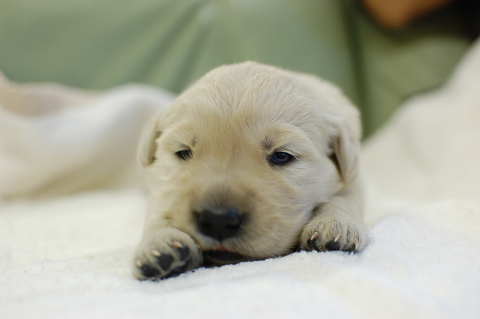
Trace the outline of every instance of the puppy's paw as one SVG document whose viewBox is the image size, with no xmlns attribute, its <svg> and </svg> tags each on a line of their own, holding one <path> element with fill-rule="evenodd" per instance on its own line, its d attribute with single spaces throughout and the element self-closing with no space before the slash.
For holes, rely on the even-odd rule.
<svg viewBox="0 0 480 319">
<path fill-rule="evenodd" d="M 326 213 L 315 216 L 305 227 L 300 237 L 300 246 L 303 250 L 312 251 L 310 250 L 323 251 L 332 251 L 337 250 L 353 252 L 357 252 L 363 249 L 367 243 L 367 238 L 366 231 L 362 225 L 358 223 L 350 217 L 345 215 L 338 215 Z"/>
<path fill-rule="evenodd" d="M 140 280 L 153 279 L 160 279 L 175 276 L 192 269 L 198 268 L 202 264 L 203 260 L 202 253 L 191 237 L 179 230 L 170 228 L 160 230 L 148 240 L 144 240 L 138 247 L 135 254 L 132 267 L 133 276 Z"/>
</svg>

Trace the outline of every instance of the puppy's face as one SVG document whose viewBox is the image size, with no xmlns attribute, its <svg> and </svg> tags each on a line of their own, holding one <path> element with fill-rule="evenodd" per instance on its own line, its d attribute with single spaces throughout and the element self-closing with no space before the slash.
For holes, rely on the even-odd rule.
<svg viewBox="0 0 480 319">
<path fill-rule="evenodd" d="M 149 222 L 154 223 L 157 218 L 164 220 L 169 226 L 182 230 L 196 240 L 208 261 L 216 263 L 229 263 L 285 255 L 298 241 L 299 233 L 316 207 L 325 202 L 343 186 L 337 155 L 332 144 L 333 125 L 317 110 L 308 93 L 284 72 L 273 68 L 257 70 L 254 64 L 251 68 L 231 67 L 217 69 L 206 76 L 180 96 L 174 103 L 167 107 L 148 125 L 141 143 L 140 158 L 147 172 L 151 197 Z"/>
</svg>

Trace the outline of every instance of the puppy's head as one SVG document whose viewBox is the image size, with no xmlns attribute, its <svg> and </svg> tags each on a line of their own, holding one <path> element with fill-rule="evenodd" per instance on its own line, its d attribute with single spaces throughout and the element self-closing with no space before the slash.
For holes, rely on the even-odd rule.
<svg viewBox="0 0 480 319">
<path fill-rule="evenodd" d="M 146 171 L 151 196 L 149 220 L 164 219 L 170 226 L 184 231 L 197 241 L 207 260 L 216 263 L 225 263 L 266 258 L 286 254 L 297 242 L 301 230 L 318 206 L 326 202 L 352 180 L 356 173 L 359 133 L 347 123 L 358 121 L 358 114 L 334 87 L 317 79 L 250 62 L 218 68 L 209 73 L 188 89 L 147 124 L 140 145 L 139 158 Z"/>
</svg>

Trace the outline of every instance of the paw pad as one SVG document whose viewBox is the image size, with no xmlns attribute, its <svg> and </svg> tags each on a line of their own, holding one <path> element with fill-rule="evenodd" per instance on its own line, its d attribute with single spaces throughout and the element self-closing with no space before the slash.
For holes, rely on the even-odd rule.
<svg viewBox="0 0 480 319">
<path fill-rule="evenodd" d="M 184 247 L 177 248 L 176 251 L 177 251 L 179 255 L 181 260 L 183 261 L 187 259 L 188 256 L 189 258 L 190 253 L 190 249 L 186 246 L 182 246 Z"/>
<path fill-rule="evenodd" d="M 332 241 L 328 242 L 325 246 L 325 249 L 329 251 L 335 251 L 340 250 L 341 247 L 339 242 L 337 241 L 338 242 Z"/>
<path fill-rule="evenodd" d="M 160 271 L 157 269 L 148 265 L 149 264 L 144 264 L 139 267 L 141 272 L 143 276 L 148 277 L 155 277 L 159 275 L 160 275 Z"/>
<path fill-rule="evenodd" d="M 168 254 L 162 254 L 158 257 L 157 258 L 157 263 L 160 267 L 162 270 L 166 271 L 170 268 L 172 264 L 174 259 L 172 255 Z"/>
<path fill-rule="evenodd" d="M 202 257 L 201 252 L 192 240 L 190 242 L 186 241 L 172 240 L 168 239 L 151 243 L 146 243 L 144 248 L 141 245 L 137 251 L 137 255 L 135 259 L 133 272 L 136 277 L 141 280 L 150 279 L 158 279 L 176 276 L 190 269 L 200 266 L 202 262 Z"/>
</svg>

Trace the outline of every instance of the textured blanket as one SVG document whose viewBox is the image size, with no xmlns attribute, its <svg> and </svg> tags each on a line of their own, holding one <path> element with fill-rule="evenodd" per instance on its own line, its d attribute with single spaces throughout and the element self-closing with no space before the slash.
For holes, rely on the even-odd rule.
<svg viewBox="0 0 480 319">
<path fill-rule="evenodd" d="M 141 235 L 145 202 L 133 161 L 140 128 L 148 117 L 171 100 L 172 96 L 153 88 L 134 86 L 103 92 L 81 92 L 53 85 L 15 85 L 4 79 L 0 84 L 0 190 L 3 201 L 0 206 L 0 318 L 352 318 L 480 318 L 480 43 L 476 44 L 458 68 L 449 83 L 438 91 L 415 98 L 404 105 L 388 125 L 366 144 L 363 151 L 363 165 L 369 193 L 366 220 L 370 230 L 370 243 L 362 253 L 326 252 L 299 252 L 283 257 L 198 270 L 157 282 L 139 282 L 131 277 L 129 267 L 133 250 Z"/>
</svg>

